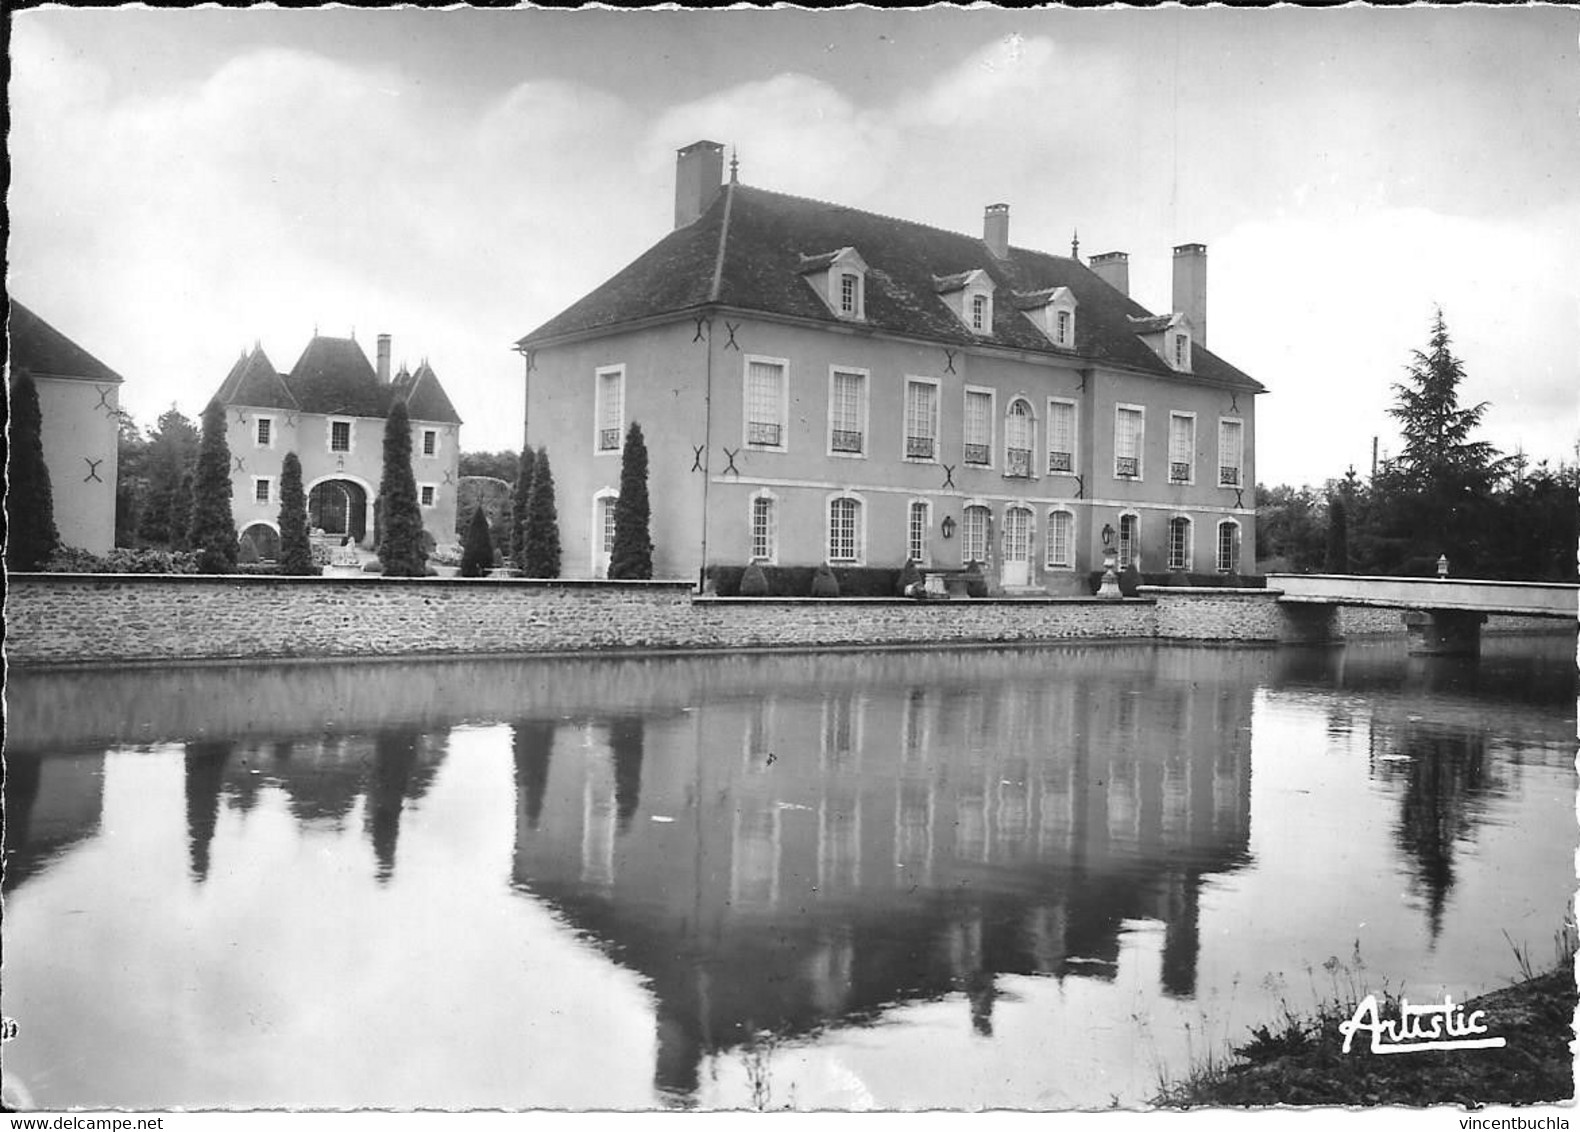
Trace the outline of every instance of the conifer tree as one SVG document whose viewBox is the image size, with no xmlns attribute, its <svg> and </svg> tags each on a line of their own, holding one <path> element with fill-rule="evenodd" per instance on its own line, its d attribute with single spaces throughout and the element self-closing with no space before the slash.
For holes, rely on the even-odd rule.
<svg viewBox="0 0 1580 1132">
<path fill-rule="evenodd" d="M 16 373 L 11 390 L 10 448 L 5 503 L 6 529 L 6 564 L 10 570 L 27 571 L 42 569 L 60 544 L 53 513 L 53 492 L 42 444 L 42 413 L 35 383 L 27 371 Z"/>
<path fill-rule="evenodd" d="M 523 563 L 523 575 L 534 578 L 554 578 L 560 575 L 560 544 L 553 477 L 546 448 L 540 447 L 536 454 L 529 500 L 526 533 L 526 548 Z"/>
<path fill-rule="evenodd" d="M 196 473 L 194 480 L 189 540 L 191 548 L 198 552 L 198 573 L 227 574 L 235 572 L 239 556 L 239 543 L 232 512 L 231 459 L 226 436 L 225 408 L 217 401 L 212 401 L 203 412 Z"/>
<path fill-rule="evenodd" d="M 1345 501 L 1341 495 L 1335 493 L 1329 497 L 1327 544 L 1325 568 L 1329 574 L 1346 574 L 1350 573 L 1348 539 L 1348 516 Z"/>
<path fill-rule="evenodd" d="M 650 531 L 650 504 L 648 490 L 648 456 L 642 431 L 638 422 L 633 421 L 628 428 L 622 453 L 620 489 L 615 509 L 615 525 L 608 576 L 612 579 L 652 579 L 652 547 Z"/>
<path fill-rule="evenodd" d="M 195 478 L 193 472 L 183 472 L 171 491 L 168 513 L 169 517 L 170 547 L 177 552 L 192 549 L 190 539 L 195 487 Z"/>
<path fill-rule="evenodd" d="M 294 451 L 286 453 L 283 461 L 280 484 L 280 507 L 278 522 L 280 534 L 279 573 L 290 575 L 316 575 L 322 572 L 313 560 L 301 466 L 298 456 Z"/>
<path fill-rule="evenodd" d="M 524 572 L 530 496 L 536 453 L 528 446 L 522 449 L 518 462 L 517 473 L 513 490 L 511 515 L 512 529 L 512 561 L 516 568 Z"/>
<path fill-rule="evenodd" d="M 480 503 L 474 510 L 468 525 L 459 572 L 460 576 L 472 578 L 486 576 L 492 567 L 494 559 L 494 548 L 485 508 Z"/>
<path fill-rule="evenodd" d="M 427 571 L 422 518 L 411 460 L 411 430 L 408 410 L 404 402 L 397 401 L 386 418 L 382 455 L 383 465 L 379 492 L 380 508 L 378 555 L 385 576 L 404 577 L 424 577 Z"/>
</svg>

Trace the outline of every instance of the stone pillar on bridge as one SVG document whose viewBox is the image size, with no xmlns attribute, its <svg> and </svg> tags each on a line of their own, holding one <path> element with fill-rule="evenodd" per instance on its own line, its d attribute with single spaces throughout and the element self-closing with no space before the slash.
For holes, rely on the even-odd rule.
<svg viewBox="0 0 1580 1132">
<path fill-rule="evenodd" d="M 1462 610 L 1406 610 L 1403 616 L 1408 635 L 1407 652 L 1412 655 L 1479 656 L 1480 628 L 1487 618 L 1485 613 Z"/>
</svg>

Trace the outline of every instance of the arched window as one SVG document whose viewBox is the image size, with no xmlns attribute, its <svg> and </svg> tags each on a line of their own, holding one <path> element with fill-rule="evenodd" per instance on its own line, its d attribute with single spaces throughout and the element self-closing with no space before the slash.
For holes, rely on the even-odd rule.
<svg viewBox="0 0 1580 1132">
<path fill-rule="evenodd" d="M 1168 535 L 1168 570 L 1173 571 L 1183 571 L 1191 569 L 1191 520 L 1184 516 L 1174 516 L 1169 520 Z"/>
<path fill-rule="evenodd" d="M 1139 570 L 1139 517 L 1133 513 L 1126 513 L 1120 517 L 1118 548 L 1118 565 L 1121 570 L 1135 564 Z"/>
<path fill-rule="evenodd" d="M 1074 516 L 1071 512 L 1063 510 L 1054 510 L 1049 513 L 1046 563 L 1049 568 L 1068 569 L 1074 567 Z"/>
<path fill-rule="evenodd" d="M 1232 573 L 1236 570 L 1240 531 L 1239 524 L 1232 520 L 1223 520 L 1217 526 L 1217 541 L 1216 568 L 1219 573 Z"/>
<path fill-rule="evenodd" d="M 829 562 L 851 563 L 860 561 L 862 544 L 861 513 L 861 501 L 851 496 L 836 496 L 829 500 L 828 550 L 827 558 Z"/>
<path fill-rule="evenodd" d="M 1022 398 L 1016 398 L 1010 403 L 1007 414 L 1005 436 L 1005 475 L 1030 478 L 1034 443 L 1035 422 L 1030 404 Z"/>
<path fill-rule="evenodd" d="M 964 507 L 962 529 L 962 563 L 985 562 L 987 558 L 988 539 L 990 522 L 990 512 L 987 507 L 978 505 Z"/>
</svg>

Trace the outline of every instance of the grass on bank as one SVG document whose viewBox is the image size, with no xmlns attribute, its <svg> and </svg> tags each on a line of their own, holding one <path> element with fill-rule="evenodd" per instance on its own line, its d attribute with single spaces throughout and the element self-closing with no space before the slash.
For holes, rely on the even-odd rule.
<svg viewBox="0 0 1580 1132">
<path fill-rule="evenodd" d="M 1351 968 L 1331 959 L 1325 968 L 1333 979 L 1333 990 L 1312 1015 L 1297 1015 L 1286 1007 L 1280 1020 L 1257 1027 L 1229 1061 L 1208 1060 L 1181 1082 L 1163 1082 L 1153 1104 L 1177 1109 L 1204 1106 L 1343 1106 L 1518 1105 L 1568 1100 L 1574 1097 L 1573 1025 L 1577 1004 L 1574 925 L 1569 923 L 1555 937 L 1557 964 L 1538 974 L 1529 951 L 1512 944 L 1520 981 L 1467 1002 L 1464 1011 L 1484 1010 L 1487 1035 L 1506 1038 L 1503 1049 L 1448 1050 L 1381 1056 L 1371 1053 L 1369 1035 L 1359 1034 L 1347 1055 L 1339 1025 L 1351 1019 L 1362 997 L 1359 955 Z M 1399 997 L 1385 987 L 1377 995 L 1381 1018 L 1398 1019 Z"/>
</svg>

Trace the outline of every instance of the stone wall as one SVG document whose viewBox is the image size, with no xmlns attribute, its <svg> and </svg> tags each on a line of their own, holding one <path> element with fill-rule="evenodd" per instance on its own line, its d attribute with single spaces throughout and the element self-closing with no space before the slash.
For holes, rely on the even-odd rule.
<svg viewBox="0 0 1580 1132">
<path fill-rule="evenodd" d="M 8 580 L 5 652 L 11 665 L 110 664 L 157 661 L 510 654 L 590 651 L 952 644 L 1153 637 L 1153 605 L 1150 601 L 1044 600 L 968 600 L 928 603 L 897 599 L 727 599 L 694 597 L 690 582 L 598 582 L 462 579 L 110 576 L 16 574 Z"/>
<path fill-rule="evenodd" d="M 1232 641 L 1246 643 L 1276 643 L 1286 637 L 1285 615 L 1277 602 L 1278 592 L 1260 588 L 1235 589 L 1140 586 L 1137 593 L 1156 602 L 1156 632 L 1160 639 Z"/>
</svg>

